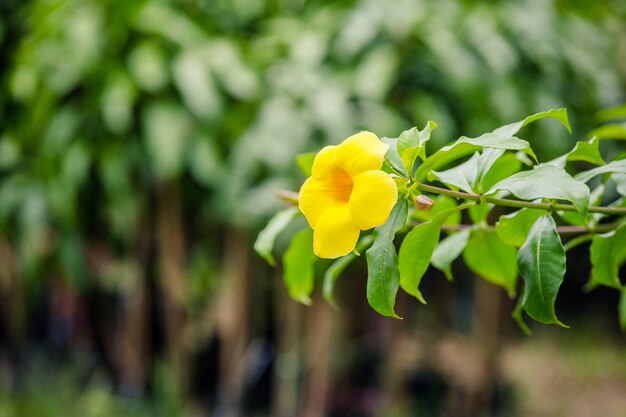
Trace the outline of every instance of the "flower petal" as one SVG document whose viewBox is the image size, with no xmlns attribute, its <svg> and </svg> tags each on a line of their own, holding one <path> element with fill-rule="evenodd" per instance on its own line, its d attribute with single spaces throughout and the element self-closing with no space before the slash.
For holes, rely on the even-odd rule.
<svg viewBox="0 0 626 417">
<path fill-rule="evenodd" d="M 327 206 L 318 220 L 314 232 L 314 251 L 316 255 L 322 258 L 336 258 L 348 254 L 355 248 L 359 235 L 359 228 L 353 221 L 349 210 L 347 204 L 331 204 Z"/>
<path fill-rule="evenodd" d="M 381 141 L 376 135 L 370 132 L 364 131 L 351 136 L 336 147 L 335 158 L 336 163 L 346 171 L 349 175 L 354 176 L 368 170 L 377 170 L 381 168 L 384 158 L 389 146 Z"/>
<path fill-rule="evenodd" d="M 398 193 L 396 184 L 388 174 L 380 170 L 372 170 L 361 173 L 353 178 L 354 183 L 352 192 L 348 204 L 353 220 L 361 230 L 366 230 L 384 224 L 397 200 Z"/>
<path fill-rule="evenodd" d="M 311 170 L 311 174 L 313 177 L 321 179 L 330 177 L 337 168 L 335 160 L 335 156 L 336 146 L 326 146 L 319 151 L 315 157 Z"/>
<path fill-rule="evenodd" d="M 323 180 L 311 177 L 310 177 L 302 184 L 299 194 L 298 201 L 300 209 L 305 216 L 309 224 L 314 228 L 320 216 L 328 204 L 329 205 L 332 201 L 332 183 L 328 180 Z"/>
</svg>

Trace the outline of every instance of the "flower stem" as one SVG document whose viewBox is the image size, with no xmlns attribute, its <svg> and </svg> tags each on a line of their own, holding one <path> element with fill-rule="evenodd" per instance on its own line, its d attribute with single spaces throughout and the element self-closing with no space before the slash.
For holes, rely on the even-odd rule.
<svg viewBox="0 0 626 417">
<path fill-rule="evenodd" d="M 480 202 L 482 200 L 497 205 L 516 208 L 531 208 L 547 210 L 569 211 L 574 212 L 578 211 L 574 205 L 557 203 L 539 203 L 508 199 L 491 197 L 484 197 L 477 194 L 468 193 L 450 190 L 422 183 L 418 183 L 417 187 L 421 190 L 437 194 L 447 195 L 453 197 Z M 612 215 L 626 215 L 626 208 L 618 207 L 590 206 L 587 212 L 596 213 L 600 213 Z"/>
</svg>

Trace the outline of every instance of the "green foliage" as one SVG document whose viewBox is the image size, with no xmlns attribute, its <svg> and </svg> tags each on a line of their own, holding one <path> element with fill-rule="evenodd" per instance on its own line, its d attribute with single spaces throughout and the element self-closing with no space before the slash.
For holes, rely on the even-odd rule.
<svg viewBox="0 0 626 417">
<path fill-rule="evenodd" d="M 279 212 L 269 221 L 267 225 L 259 234 L 254 244 L 254 248 L 270 265 L 274 266 L 276 263 L 273 254 L 274 243 L 277 237 L 291 222 L 299 213 L 298 207 L 290 207 Z"/>
<path fill-rule="evenodd" d="M 317 258 L 312 251 L 313 243 L 313 232 L 309 229 L 304 229 L 294 235 L 288 248 L 284 255 L 283 262 L 284 269 L 283 274 L 284 281 L 290 295 L 294 299 L 305 304 L 311 304 L 310 296 L 313 290 L 314 282 L 314 268 Z"/>
<path fill-rule="evenodd" d="M 523 312 L 540 323 L 564 325 L 555 314 L 555 302 L 566 271 L 566 253 L 555 218 L 575 224 L 561 230 L 581 235 L 568 243 L 568 249 L 591 239 L 592 274 L 587 288 L 603 285 L 622 290 L 618 269 L 626 260 L 626 235 L 623 220 L 626 213 L 620 198 L 605 206 L 597 206 L 607 199 L 605 183 L 617 174 L 616 185 L 620 186 L 621 176 L 626 176 L 625 158 L 605 163 L 596 139 L 577 143 L 573 150 L 548 163 L 536 165 L 523 171 L 519 151 L 535 157 L 528 142 L 513 136 L 525 125 L 543 118 L 555 118 L 570 130 L 566 112 L 561 109 L 536 114 L 476 138 L 463 137 L 428 156 L 424 145 L 430 137 L 431 123 L 421 132 L 416 127 L 403 132 L 398 139 L 382 139 L 391 146 L 386 156 L 386 168 L 402 192 L 386 223 L 362 239 L 357 246 L 359 250 L 373 243 L 366 253 L 368 272 L 367 298 L 371 306 L 382 315 L 398 318 L 393 308 L 399 287 L 425 304 L 419 285 L 430 264 L 441 270 L 448 279 L 452 280 L 451 263 L 461 255 L 468 268 L 478 276 L 501 287 L 512 297 L 516 295 L 518 275 L 524 279 L 524 287 L 512 315 L 525 333 L 531 334 L 523 319 Z M 327 271 L 324 281 L 324 297 L 332 303 L 332 288 L 340 272 L 357 257 L 354 253 L 335 261 Z M 427 211 L 417 209 L 407 213 L 408 202 L 416 198 L 421 190 L 438 194 L 433 200 L 434 206 Z M 598 167 L 571 176 L 563 167 L 571 161 L 602 164 Z M 489 214 L 495 206 L 511 207 L 513 211 L 503 214 L 491 226 Z M 307 274 L 303 284 L 307 289 L 294 298 L 307 303 L 312 278 Z M 450 188 L 441 188 L 419 182 L 426 173 L 428 178 L 445 184 Z M 311 246 L 304 247 L 303 231 L 291 243 L 312 254 Z M 606 173 L 591 193 L 585 182 Z M 465 209 L 475 224 L 460 224 Z M 396 234 L 401 236 L 405 233 L 397 255 L 394 244 Z M 624 304 L 621 300 L 619 322 L 624 323 Z M 454 233 L 440 241 L 442 228 Z M 471 153 L 469 158 L 454 165 L 455 161 Z M 436 166 L 448 168 L 440 171 L 428 171 Z M 471 201 L 459 205 L 454 198 Z M 614 223 L 599 223 L 610 217 Z M 293 258 L 291 247 L 285 257 Z M 295 284 L 291 274 L 290 293 Z M 505 198 L 505 193 L 513 195 L 517 199 Z M 610 230 L 604 234 L 597 234 L 597 230 Z"/>
<path fill-rule="evenodd" d="M 396 296 L 400 283 L 400 277 L 398 269 L 398 258 L 394 244 L 394 238 L 397 231 L 404 227 L 407 219 L 408 209 L 407 200 L 399 199 L 385 224 L 376 228 L 374 232 L 375 237 L 372 246 L 366 253 L 368 271 L 367 288 L 367 298 L 370 306 L 383 315 L 398 318 L 394 310 Z"/>
<path fill-rule="evenodd" d="M 619 269 L 626 261 L 626 225 L 623 225 L 616 229 L 605 234 L 600 234 L 593 237 L 590 249 L 590 257 L 592 266 L 590 278 L 587 287 L 592 289 L 600 285 L 608 286 L 618 289 L 622 289 L 622 284 L 619 277 Z"/>
<path fill-rule="evenodd" d="M 504 243 L 494 231 L 487 231 L 479 229 L 473 232 L 463 252 L 463 258 L 468 267 L 479 276 L 494 284 L 501 286 L 506 290 L 510 297 L 515 296 L 517 278 L 516 257 L 516 252 L 515 248 Z"/>
<path fill-rule="evenodd" d="M 566 269 L 566 261 L 565 252 L 556 228 L 556 224 L 551 216 L 546 214 L 539 218 L 532 227 L 524 244 L 520 249 L 517 255 L 517 266 L 525 283 L 522 307 L 532 318 L 543 323 L 553 323 L 566 327 L 555 315 L 555 303 L 559 287 L 563 281 Z"/>
</svg>

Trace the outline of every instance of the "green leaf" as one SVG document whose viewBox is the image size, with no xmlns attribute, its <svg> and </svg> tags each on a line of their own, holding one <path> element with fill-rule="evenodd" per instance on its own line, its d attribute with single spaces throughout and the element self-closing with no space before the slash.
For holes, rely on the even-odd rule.
<svg viewBox="0 0 626 417">
<path fill-rule="evenodd" d="M 588 136 L 591 137 L 595 136 L 601 139 L 608 139 L 610 140 L 615 139 L 622 140 L 626 139 L 626 124 L 606 124 L 595 129 L 589 132 Z"/>
<path fill-rule="evenodd" d="M 490 212 L 493 208 L 495 204 L 487 203 L 480 203 L 469 208 L 468 213 L 472 222 L 476 224 L 481 222 L 485 220 Z"/>
<path fill-rule="evenodd" d="M 413 211 L 412 218 L 421 222 L 427 222 L 431 220 L 440 213 L 446 210 L 457 207 L 458 205 L 455 199 L 444 195 L 439 195 L 433 198 L 433 208 L 429 211 L 417 210 Z M 449 215 L 443 224 L 453 226 L 458 225 L 461 221 L 461 213 L 457 211 Z"/>
<path fill-rule="evenodd" d="M 599 122 L 606 122 L 611 120 L 620 119 L 626 118 L 626 103 L 618 106 L 610 108 L 604 109 L 595 114 L 595 119 Z"/>
<path fill-rule="evenodd" d="M 525 242 L 529 232 L 537 219 L 547 213 L 542 210 L 524 208 L 522 209 L 510 214 L 501 216 L 500 217 L 496 224 L 496 232 L 499 237 L 504 243 L 517 247 L 521 247 Z"/>
<path fill-rule="evenodd" d="M 310 177 L 314 160 L 317 154 L 318 153 L 312 152 L 302 153 L 296 156 L 296 162 L 298 166 L 304 175 L 306 177 Z"/>
<path fill-rule="evenodd" d="M 399 136 L 397 144 L 397 150 L 408 173 L 412 173 L 414 164 L 418 156 L 423 160 L 426 158 L 425 146 L 426 142 L 430 140 L 431 132 L 438 126 L 434 121 L 429 121 L 421 132 L 417 127 L 415 127 L 405 131 Z"/>
<path fill-rule="evenodd" d="M 382 315 L 391 317 L 398 318 L 394 310 L 395 301 L 399 286 L 398 258 L 393 241 L 396 232 L 402 228 L 406 223 L 408 212 L 408 202 L 404 199 L 399 199 L 385 224 L 376 228 L 374 232 L 375 236 L 374 242 L 371 248 L 367 250 L 366 255 L 368 269 L 367 292 L 367 298 L 370 306 Z"/>
<path fill-rule="evenodd" d="M 531 170 L 523 171 L 513 175 L 495 184 L 485 195 L 493 194 L 499 190 L 504 190 L 508 191 L 517 197 L 524 200 L 532 200 L 541 198 L 558 199 L 570 201 L 582 215 L 586 216 L 589 204 L 590 194 L 589 188 L 584 184 L 574 179 L 566 172 L 563 169 L 548 165 Z"/>
<path fill-rule="evenodd" d="M 612 161 L 606 165 L 595 168 L 588 171 L 581 172 L 574 177 L 579 182 L 585 183 L 593 178 L 598 175 L 611 172 L 614 173 L 626 173 L 626 159 Z"/>
<path fill-rule="evenodd" d="M 565 155 L 548 162 L 544 165 L 553 165 L 563 169 L 568 161 L 582 161 L 597 165 L 604 165 L 605 162 L 599 150 L 599 144 L 600 142 L 597 137 L 593 137 L 588 141 L 578 141 L 573 149 Z"/>
<path fill-rule="evenodd" d="M 469 193 L 474 192 L 474 185 L 477 173 L 478 161 L 480 158 L 480 154 L 476 151 L 471 158 L 465 162 L 447 170 L 438 172 L 439 171 L 432 171 L 428 173 L 428 179 L 436 179 L 445 184 Z"/>
<path fill-rule="evenodd" d="M 486 190 L 490 189 L 494 184 L 520 171 L 522 167 L 522 161 L 519 160 L 515 154 L 510 153 L 506 153 L 495 161 L 482 180 L 479 184 L 478 193 L 481 194 Z"/>
<path fill-rule="evenodd" d="M 463 252 L 463 258 L 470 270 L 492 283 L 504 288 L 511 297 L 515 294 L 517 277 L 516 258 L 516 251 L 514 247 L 503 243 L 495 232 L 491 231 L 479 229 L 473 232 Z"/>
<path fill-rule="evenodd" d="M 526 323 L 523 316 L 523 305 L 522 303 L 524 294 L 524 290 L 522 288 L 522 294 L 518 299 L 515 307 L 511 314 L 511 316 L 517 323 L 520 328 L 526 336 L 531 336 L 532 332 Z"/>
<path fill-rule="evenodd" d="M 385 162 L 396 172 L 404 177 L 408 177 L 407 171 L 403 163 L 397 148 L 398 139 L 392 138 L 382 137 L 381 141 L 389 145 L 389 148 L 385 156 Z"/>
<path fill-rule="evenodd" d="M 332 264 L 327 270 L 324 276 L 323 289 L 323 296 L 325 300 L 331 304 L 334 308 L 338 308 L 333 293 L 336 281 L 338 278 L 348 265 L 352 263 L 358 256 L 355 252 L 360 253 L 370 247 L 374 239 L 373 234 L 369 234 L 363 236 L 356 245 L 355 251 L 336 260 Z"/>
<path fill-rule="evenodd" d="M 289 294 L 293 299 L 309 306 L 311 302 L 310 295 L 312 292 L 314 284 L 314 266 L 317 259 L 313 251 L 313 229 L 307 228 L 295 234 L 283 258 L 283 263 L 284 269 L 283 278 Z"/>
<path fill-rule="evenodd" d="M 505 136 L 510 136 L 514 135 L 523 127 L 532 122 L 545 118 L 552 118 L 558 120 L 571 134 L 571 128 L 569 124 L 567 111 L 564 107 L 559 109 L 554 109 L 538 113 L 527 117 L 521 121 L 497 128 L 494 132 L 495 133 Z"/>
<path fill-rule="evenodd" d="M 626 332 L 626 287 L 622 288 L 620 296 L 619 305 L 619 322 L 622 332 Z"/>
<path fill-rule="evenodd" d="M 530 123 L 545 118 L 553 118 L 559 121 L 571 132 L 568 120 L 566 109 L 562 108 L 538 113 L 527 117 L 521 121 L 500 127 L 491 132 L 476 138 L 461 137 L 454 143 L 444 147 L 426 159 L 423 164 L 418 167 L 415 176 L 419 181 L 429 172 L 452 161 L 467 155 L 484 147 L 488 148 L 514 150 L 520 150 L 528 154 L 536 161 L 537 159 L 528 142 L 524 140 L 514 137 L 519 130 Z"/>
<path fill-rule="evenodd" d="M 275 266 L 276 262 L 272 253 L 275 241 L 277 237 L 291 222 L 299 213 L 299 209 L 296 207 L 290 207 L 279 212 L 271 219 L 263 230 L 259 234 L 254 244 L 255 251 L 267 261 L 271 266 Z"/>
<path fill-rule="evenodd" d="M 423 303 L 425 304 L 425 300 L 418 288 L 423 275 L 427 269 L 439 239 L 441 227 L 449 216 L 466 208 L 474 203 L 467 203 L 457 207 L 451 208 L 438 213 L 431 221 L 421 224 L 417 226 L 407 234 L 400 248 L 399 257 L 400 286 L 409 294 L 414 296 Z"/>
<path fill-rule="evenodd" d="M 567 327 L 559 321 L 555 314 L 555 302 L 559 288 L 563 280 L 566 269 L 566 261 L 565 252 L 556 229 L 556 225 L 552 217 L 547 214 L 539 218 L 532 227 L 526 241 L 519 251 L 517 257 L 518 268 L 525 282 L 525 287 L 522 305 L 529 316 L 538 321 L 547 324 L 556 324 Z"/>
<path fill-rule="evenodd" d="M 451 270 L 451 264 L 463 251 L 468 241 L 470 234 L 470 229 L 468 228 L 455 233 L 440 241 L 433 253 L 431 261 L 432 265 L 444 273 L 447 279 L 451 281 L 453 278 Z"/>
<path fill-rule="evenodd" d="M 590 290 L 600 285 L 621 289 L 622 285 L 619 278 L 619 268 L 626 260 L 626 225 L 623 224 L 616 230 L 603 234 L 594 236 L 590 247 L 591 273 L 590 278 L 585 288 Z"/>
</svg>

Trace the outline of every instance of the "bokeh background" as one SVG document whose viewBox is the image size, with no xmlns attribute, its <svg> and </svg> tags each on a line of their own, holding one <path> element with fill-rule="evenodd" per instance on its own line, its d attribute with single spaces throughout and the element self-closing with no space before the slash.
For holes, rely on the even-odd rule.
<svg viewBox="0 0 626 417">
<path fill-rule="evenodd" d="M 441 0 L 1 0 L 0 5 L 0 417 L 115 416 L 399 416 L 626 416 L 626 338 L 617 330 L 617 292 L 598 289 L 586 295 L 582 288 L 589 274 L 586 245 L 569 255 L 568 272 L 556 309 L 571 329 L 534 325 L 535 335 L 527 339 L 509 317 L 513 304 L 502 291 L 471 275 L 462 264 L 455 264 L 456 281 L 450 284 L 436 271 L 429 271 L 422 283 L 428 306 L 400 294 L 397 309 L 404 321 L 380 317 L 366 305 L 364 262 L 353 264 L 338 282 L 337 298 L 342 310 L 337 313 L 316 295 L 313 307 L 303 307 L 286 297 L 279 268 L 272 269 L 250 249 L 260 228 L 281 205 L 275 189 L 297 189 L 303 180 L 293 156 L 339 141 L 362 128 L 393 138 L 410 126 L 436 120 L 432 150 L 462 135 L 474 136 L 539 111 L 565 106 L 569 110 L 573 136 L 551 121 L 540 122 L 521 133 L 544 162 L 566 151 L 596 125 L 595 112 L 626 101 L 626 5 L 623 1 L 561 0 L 467 1 Z M 615 154 L 621 144 L 614 140 L 601 150 Z M 287 230 L 278 246 L 281 253 L 290 237 Z"/>
</svg>

